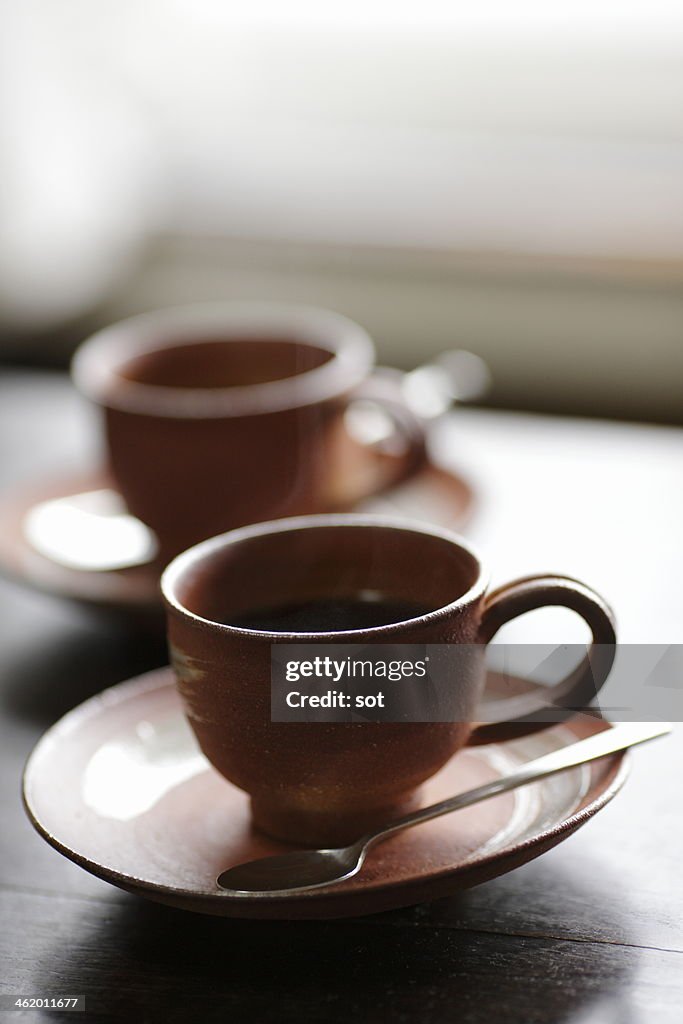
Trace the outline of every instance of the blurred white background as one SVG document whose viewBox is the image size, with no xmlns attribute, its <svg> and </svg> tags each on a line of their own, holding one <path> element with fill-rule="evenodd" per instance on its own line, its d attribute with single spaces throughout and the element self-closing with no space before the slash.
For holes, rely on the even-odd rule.
<svg viewBox="0 0 683 1024">
<path fill-rule="evenodd" d="M 6 1 L 2 9 L 0 121 L 0 328 L 7 357 L 59 361 L 92 325 L 153 306 L 206 298 L 285 298 L 324 304 L 348 313 L 372 330 L 384 360 L 411 366 L 452 345 L 469 347 L 488 360 L 495 382 L 492 400 L 504 405 L 681 420 L 683 367 L 683 7 L 664 2 L 478 3 L 301 2 L 201 0 Z"/>
</svg>

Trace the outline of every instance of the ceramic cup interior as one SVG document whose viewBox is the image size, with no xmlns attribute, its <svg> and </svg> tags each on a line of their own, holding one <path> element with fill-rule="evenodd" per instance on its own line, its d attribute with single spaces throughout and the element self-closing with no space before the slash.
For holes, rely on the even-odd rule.
<svg viewBox="0 0 683 1024">
<path fill-rule="evenodd" d="M 173 346 L 153 349 L 133 358 L 119 368 L 119 374 L 125 380 L 153 386 L 172 388 L 225 388 L 251 386 L 294 377 L 323 365 L 334 357 L 331 351 L 295 339 L 249 338 L 234 337 L 227 339 L 177 341 Z"/>
<path fill-rule="evenodd" d="M 257 622 L 268 617 L 268 611 L 298 602 L 311 604 L 306 628 L 276 627 L 266 631 L 256 624 L 255 632 L 328 635 L 355 630 L 341 622 L 340 629 L 321 628 L 315 620 L 315 602 L 340 601 L 392 602 L 398 617 L 381 625 L 389 627 L 407 622 L 403 610 L 411 611 L 410 619 L 449 609 L 479 586 L 482 572 L 478 556 L 451 533 L 420 529 L 414 524 L 355 516 L 337 517 L 306 517 L 297 529 L 296 520 L 241 530 L 205 543 L 175 561 L 173 569 L 164 575 L 165 594 L 190 614 L 219 626 L 249 630 L 249 613 L 255 613 Z"/>
<path fill-rule="evenodd" d="M 74 381 L 84 395 L 104 406 L 142 414 L 201 419 L 269 413 L 331 398 L 352 388 L 367 376 L 374 361 L 374 347 L 366 331 L 345 317 L 322 309 L 274 304 L 242 304 L 237 303 L 174 308 L 134 317 L 106 328 L 84 343 L 76 354 L 72 369 Z"/>
</svg>

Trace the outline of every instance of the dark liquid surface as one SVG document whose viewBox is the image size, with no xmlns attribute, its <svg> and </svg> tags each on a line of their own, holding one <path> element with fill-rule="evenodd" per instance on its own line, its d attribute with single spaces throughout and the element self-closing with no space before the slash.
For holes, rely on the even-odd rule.
<svg viewBox="0 0 683 1024">
<path fill-rule="evenodd" d="M 357 596 L 359 597 L 319 599 L 259 609 L 229 617 L 229 624 L 255 630 L 286 632 L 331 632 L 369 628 L 404 621 L 424 614 L 432 609 L 416 603 L 394 598 Z"/>
</svg>

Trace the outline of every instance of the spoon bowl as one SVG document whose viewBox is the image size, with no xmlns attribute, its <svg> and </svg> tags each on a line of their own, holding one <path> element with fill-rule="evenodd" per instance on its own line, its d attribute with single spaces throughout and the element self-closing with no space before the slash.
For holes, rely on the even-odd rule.
<svg viewBox="0 0 683 1024">
<path fill-rule="evenodd" d="M 292 879 L 297 879 L 297 888 L 314 889 L 344 880 L 358 873 L 364 861 L 367 847 L 365 839 L 343 848 L 296 851 L 281 855 L 250 861 L 228 869 L 219 876 L 218 885 L 236 895 L 242 893 L 252 895 L 256 892 L 272 894 L 291 890 Z"/>
</svg>

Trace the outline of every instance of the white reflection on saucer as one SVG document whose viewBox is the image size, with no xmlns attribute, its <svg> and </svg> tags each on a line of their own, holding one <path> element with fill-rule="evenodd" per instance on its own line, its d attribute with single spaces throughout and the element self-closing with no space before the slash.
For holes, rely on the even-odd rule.
<svg viewBox="0 0 683 1024">
<path fill-rule="evenodd" d="M 82 795 L 84 804 L 101 816 L 122 821 L 129 821 L 147 812 L 175 787 L 206 770 L 209 764 L 197 747 L 196 741 L 185 719 L 176 714 L 154 722 L 141 720 L 134 730 L 106 743 L 97 750 L 88 763 L 83 774 Z"/>
<path fill-rule="evenodd" d="M 511 816 L 503 827 L 474 852 L 473 856 L 479 857 L 493 854 L 511 842 L 523 841 L 532 837 L 539 828 L 550 829 L 559 818 L 566 818 L 577 810 L 590 787 L 591 770 L 589 765 L 581 765 L 570 770 L 525 786 L 514 792 L 515 801 Z M 563 726 L 556 726 L 551 731 L 493 746 L 486 749 L 472 751 L 473 755 L 487 762 L 502 776 L 511 774 L 527 761 L 559 749 L 576 741 L 575 733 Z M 529 757 L 529 749 L 532 741 L 537 750 Z"/>
<path fill-rule="evenodd" d="M 51 560 L 67 567 L 88 571 L 106 571 L 127 568 L 147 563 L 155 557 L 158 547 L 154 534 L 139 520 L 128 514 L 120 496 L 108 488 L 46 501 L 35 505 L 26 515 L 23 525 L 24 534 L 34 549 Z"/>
</svg>

